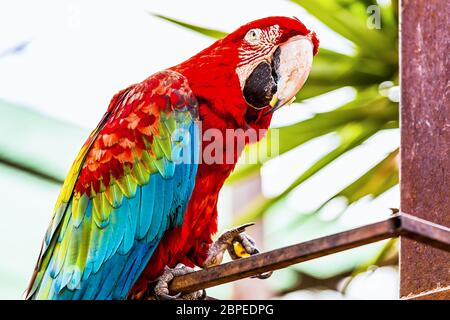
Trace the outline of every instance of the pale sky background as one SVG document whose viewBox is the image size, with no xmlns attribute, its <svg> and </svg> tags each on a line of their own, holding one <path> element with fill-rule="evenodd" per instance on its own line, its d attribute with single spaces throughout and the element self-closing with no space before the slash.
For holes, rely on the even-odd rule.
<svg viewBox="0 0 450 320">
<path fill-rule="evenodd" d="M 10 1 L 0 0 L 0 98 L 23 105 L 55 118 L 69 122 L 90 130 L 96 126 L 114 93 L 132 83 L 140 81 L 157 71 L 176 64 L 188 58 L 210 44 L 212 40 L 151 16 L 146 12 L 154 12 L 195 24 L 226 31 L 230 31 L 253 19 L 273 15 L 296 16 L 317 33 L 323 47 L 349 54 L 353 52 L 352 44 L 327 28 L 308 14 L 297 5 L 284 0 L 239 0 L 217 1 L 208 0 L 110 1 Z M 16 279 L 3 290 L 0 282 L 0 296 L 19 298 L 31 273 L 59 188 L 49 185 L 49 192 L 40 191 L 38 184 L 20 182 L 20 175 L 4 169 L 10 175 L 0 174 L 0 189 L 6 198 L 14 197 L 19 189 L 33 194 L 36 214 L 25 223 L 19 213 L 0 212 L 0 249 L 4 259 L 0 258 L 0 272 L 15 274 Z M 338 190 L 350 183 L 383 158 L 399 144 L 398 131 L 392 130 L 378 134 L 362 145 L 333 163 L 299 188 L 290 197 L 287 205 L 300 212 L 307 212 L 314 209 Z M 306 144 L 265 165 L 262 171 L 264 195 L 271 196 L 280 193 L 303 171 L 337 143 L 336 137 L 328 135 Z M 314 113 L 330 110 L 354 97 L 354 89 L 342 88 L 326 95 L 277 111 L 273 121 L 274 126 L 286 125 L 309 117 Z M 388 207 L 398 207 L 398 188 L 394 188 L 374 201 L 365 198 L 349 208 L 340 223 L 343 229 L 382 219 L 389 215 Z M 380 289 L 380 281 L 372 281 L 372 285 L 356 286 L 354 296 L 365 298 L 396 298 L 398 285 L 391 271 L 381 274 L 387 286 Z M 16 234 L 17 228 L 24 228 L 27 239 L 16 239 L 13 246 L 5 246 Z M 22 52 L 15 55 L 4 55 L 11 47 L 30 42 Z M 329 206 L 327 214 L 331 215 L 343 208 L 343 202 L 336 201 Z M 34 251 L 35 256 L 21 254 Z"/>
</svg>

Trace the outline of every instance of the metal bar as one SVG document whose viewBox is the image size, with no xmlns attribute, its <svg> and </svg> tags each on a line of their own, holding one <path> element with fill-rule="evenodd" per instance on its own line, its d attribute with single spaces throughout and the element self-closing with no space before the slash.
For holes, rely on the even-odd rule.
<svg viewBox="0 0 450 320">
<path fill-rule="evenodd" d="M 294 245 L 259 254 L 243 259 L 241 259 L 178 277 L 174 278 L 169 287 L 171 293 L 175 293 L 180 292 L 187 293 L 211 287 L 256 275 L 266 272 L 283 268 L 295 264 L 363 245 L 397 236 L 400 220 L 398 216 L 393 216 L 387 220 L 339 233 Z"/>
<path fill-rule="evenodd" d="M 180 292 L 187 293 L 211 287 L 286 267 L 295 264 L 360 246 L 400 235 L 423 242 L 450 252 L 450 229 L 404 213 L 399 213 L 386 220 L 350 230 L 263 253 L 185 275 L 177 277 L 170 283 L 169 288 L 172 294 Z"/>
<path fill-rule="evenodd" d="M 399 217 L 401 221 L 400 226 L 400 235 L 405 236 L 408 238 L 425 243 L 439 249 L 450 251 L 450 228 L 445 227 L 414 216 L 408 214 L 402 213 Z"/>
</svg>

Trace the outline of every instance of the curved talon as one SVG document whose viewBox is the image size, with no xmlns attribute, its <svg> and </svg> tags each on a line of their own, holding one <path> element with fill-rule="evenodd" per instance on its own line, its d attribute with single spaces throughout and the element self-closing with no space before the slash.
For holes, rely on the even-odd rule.
<svg viewBox="0 0 450 320">
<path fill-rule="evenodd" d="M 236 228 L 237 230 L 241 230 L 241 232 L 245 231 L 245 229 L 251 226 L 255 225 L 255 223 L 254 222 L 251 222 L 244 224 Z"/>
<path fill-rule="evenodd" d="M 218 240 L 219 243 L 231 245 L 234 239 L 236 238 L 246 230 L 246 228 L 250 227 L 250 226 L 254 225 L 253 221 L 252 223 L 248 223 L 232 229 L 224 231 L 220 236 Z"/>
</svg>

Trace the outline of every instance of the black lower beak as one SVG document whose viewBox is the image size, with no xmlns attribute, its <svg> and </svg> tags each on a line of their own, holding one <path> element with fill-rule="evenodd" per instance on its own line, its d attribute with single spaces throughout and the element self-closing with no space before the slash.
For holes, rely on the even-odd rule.
<svg viewBox="0 0 450 320">
<path fill-rule="evenodd" d="M 305 82 L 311 69 L 313 56 L 313 45 L 309 37 L 301 36 L 295 36 L 277 47 L 269 59 L 270 61 L 265 60 L 261 62 L 255 67 L 246 80 L 243 90 L 243 95 L 247 103 L 255 109 L 263 109 L 269 107 L 267 114 L 276 110 L 285 104 L 291 103 Z"/>
<path fill-rule="evenodd" d="M 268 106 L 273 97 L 277 90 L 277 83 L 276 72 L 273 71 L 272 65 L 265 61 L 259 64 L 252 72 L 248 78 L 246 82 L 243 90 L 243 94 L 246 101 L 249 105 L 256 109 L 262 109 Z"/>
</svg>

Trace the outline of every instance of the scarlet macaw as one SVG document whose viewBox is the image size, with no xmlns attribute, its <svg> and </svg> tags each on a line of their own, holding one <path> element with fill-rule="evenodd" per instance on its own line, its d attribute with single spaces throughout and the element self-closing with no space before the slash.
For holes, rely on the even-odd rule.
<svg viewBox="0 0 450 320">
<path fill-rule="evenodd" d="M 70 170 L 56 204 L 53 217 L 46 233 L 38 261 L 26 295 L 29 299 L 107 299 L 142 298 L 149 283 L 157 281 L 155 292 L 159 298 L 170 298 L 166 283 L 175 275 L 187 271 L 193 266 L 208 267 L 220 263 L 224 254 L 236 239 L 250 255 L 257 252 L 253 241 L 243 233 L 246 226 L 227 231 L 214 243 L 211 238 L 217 230 L 217 204 L 218 194 L 225 180 L 233 170 L 241 150 L 230 149 L 224 144 L 223 157 L 232 153 L 232 163 L 221 161 L 214 163 L 202 161 L 202 148 L 199 136 L 199 122 L 203 131 L 212 128 L 224 132 L 228 129 L 268 129 L 273 111 L 291 100 L 305 82 L 311 68 L 312 60 L 318 49 L 318 38 L 296 18 L 270 17 L 248 23 L 181 64 L 162 71 L 116 94 L 99 124 L 86 141 Z M 191 161 L 179 161 L 187 157 Z M 233 258 L 239 258 L 231 251 Z"/>
</svg>

